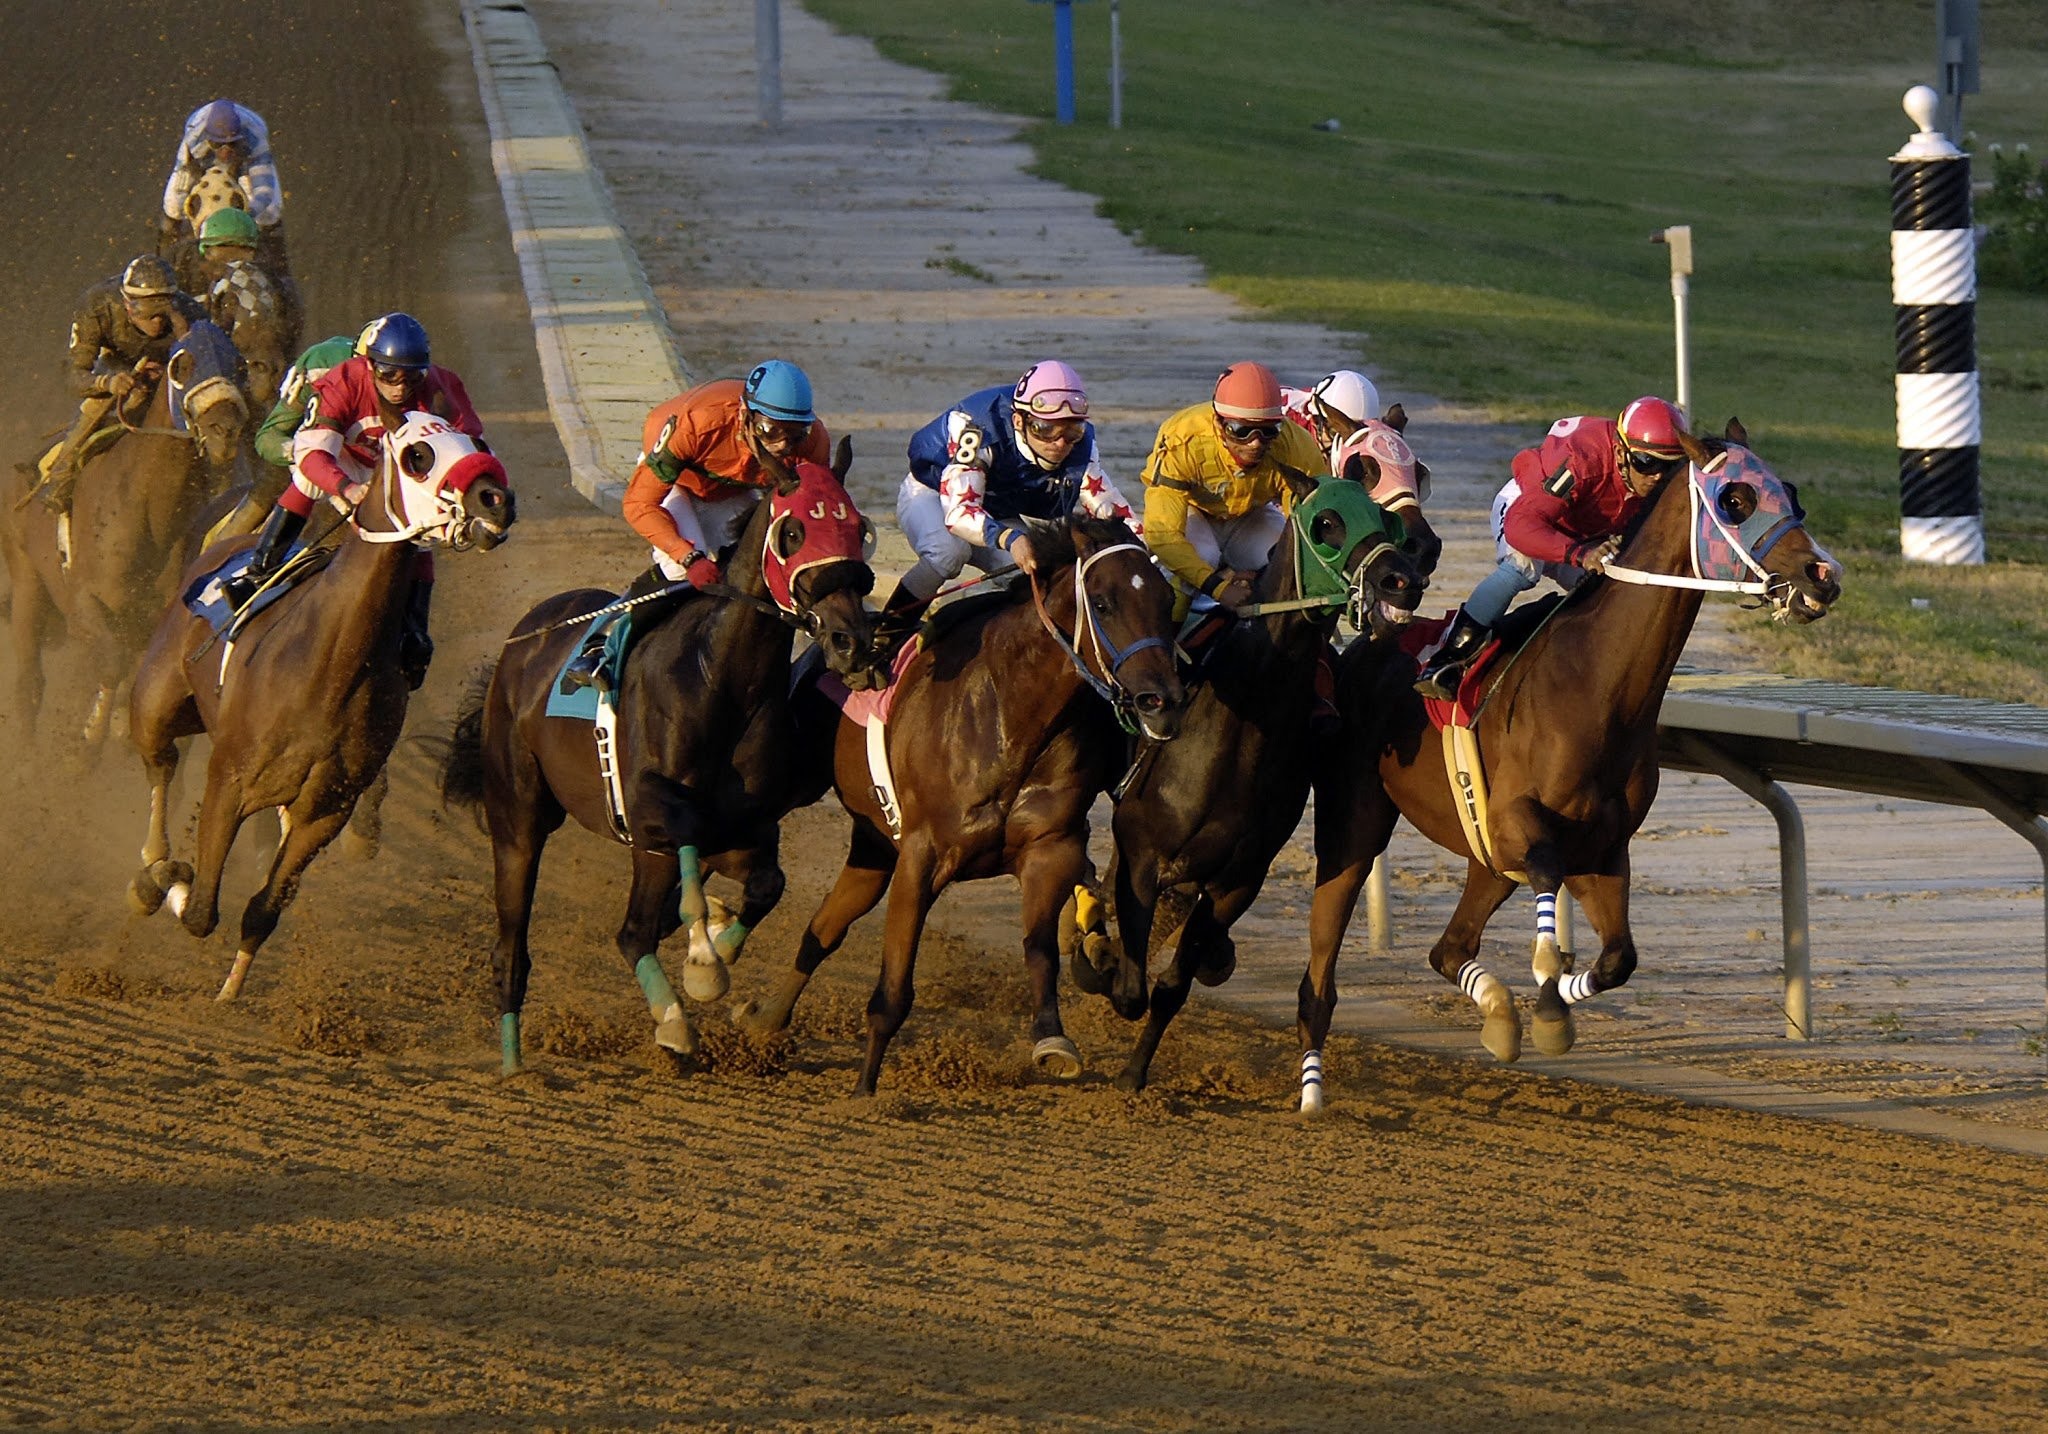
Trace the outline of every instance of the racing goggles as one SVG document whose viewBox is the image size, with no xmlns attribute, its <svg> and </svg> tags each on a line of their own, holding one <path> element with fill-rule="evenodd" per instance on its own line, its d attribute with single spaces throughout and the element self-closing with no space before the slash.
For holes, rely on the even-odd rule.
<svg viewBox="0 0 2048 1434">
<path fill-rule="evenodd" d="M 372 363 L 372 372 L 375 379 L 381 383 L 409 388 L 416 386 L 423 377 L 423 370 L 414 367 L 383 363 Z"/>
<path fill-rule="evenodd" d="M 1031 438 L 1043 443 L 1058 443 L 1077 444 L 1084 438 L 1086 430 L 1086 421 L 1080 419 L 1048 420 L 1026 416 L 1025 421 L 1026 432 Z"/>
<path fill-rule="evenodd" d="M 1271 442 L 1278 437 L 1280 430 L 1280 421 L 1246 421 L 1231 419 L 1219 419 L 1222 431 L 1226 438 L 1235 443 Z"/>
<path fill-rule="evenodd" d="M 1648 476 L 1668 472 L 1683 461 L 1684 454 L 1680 453 L 1666 455 L 1647 450 L 1628 447 L 1627 452 L 1628 465 L 1638 473 Z"/>
<path fill-rule="evenodd" d="M 793 450 L 808 438 L 814 426 L 813 422 L 780 420 L 758 415 L 753 422 L 753 432 L 762 446 L 777 450 Z"/>
<path fill-rule="evenodd" d="M 151 294 L 147 295 L 124 295 L 122 302 L 127 313 L 134 319 L 150 319 L 169 318 L 173 308 L 172 298 L 168 295 Z"/>
</svg>

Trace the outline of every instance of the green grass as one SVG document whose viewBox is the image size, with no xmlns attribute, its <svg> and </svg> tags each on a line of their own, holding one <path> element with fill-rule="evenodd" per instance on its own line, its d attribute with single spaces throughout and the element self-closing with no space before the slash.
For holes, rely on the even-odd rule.
<svg viewBox="0 0 2048 1434">
<path fill-rule="evenodd" d="M 1992 566 L 1970 590 L 2006 616 L 1914 624 L 1902 593 L 1924 571 L 1897 563 L 1887 157 L 1908 134 L 1898 97 L 1927 74 L 1932 29 L 1926 0 L 1836 0 L 1818 6 L 1742 1 L 1392 0 L 1124 0 L 1125 128 L 1107 128 L 1107 4 L 1077 6 L 1078 124 L 1054 126 L 1050 10 L 1016 0 L 808 0 L 828 21 L 875 37 L 886 55 L 947 74 L 954 97 L 1044 121 L 1029 130 L 1039 174 L 1101 197 L 1101 212 L 1142 241 L 1199 258 L 1215 284 L 1281 317 L 1318 321 L 1352 333 L 1390 388 L 1429 391 L 1537 427 L 1559 413 L 1615 410 L 1636 393 L 1672 388 L 1668 256 L 1647 237 L 1674 222 L 1693 225 L 1699 270 L 1693 281 L 1693 396 L 1703 421 L 1738 412 L 1773 467 L 1801 484 L 1815 534 L 1849 563 L 1851 598 L 1840 614 L 1783 646 L 1781 661 L 1847 678 L 2022 695 L 2006 678 L 2030 662 L 2007 633 L 2008 615 L 2040 645 L 2048 629 L 2030 565 L 2048 562 L 2048 296 L 1986 290 L 1978 314 L 1985 419 L 1984 480 Z M 1984 90 L 1965 111 L 1984 141 L 2048 143 L 2048 5 L 1984 0 Z M 1982 663 L 1894 661 L 1860 670 L 1878 638 L 1912 647 L 1918 633 L 1967 645 Z"/>
</svg>

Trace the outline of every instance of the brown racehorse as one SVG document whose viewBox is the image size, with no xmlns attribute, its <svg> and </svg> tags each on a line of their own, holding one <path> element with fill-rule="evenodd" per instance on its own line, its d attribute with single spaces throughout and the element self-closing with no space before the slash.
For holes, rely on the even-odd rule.
<svg viewBox="0 0 2048 1434">
<path fill-rule="evenodd" d="M 1061 1026 L 1057 995 L 1059 919 L 1063 906 L 1087 868 L 1088 808 L 1127 765 L 1127 742 L 1115 719 L 1119 708 L 1149 737 L 1165 741 L 1176 733 L 1185 696 L 1174 667 L 1171 589 L 1125 524 L 1076 515 L 1066 525 L 1032 524 L 1039 576 L 995 600 L 972 602 L 939 629 L 899 676 L 884 733 L 896 811 L 888 813 L 870 770 L 866 728 L 829 711 L 805 723 L 817 755 L 831 754 L 831 780 L 854 823 L 846 865 L 802 937 L 793 967 L 763 1005 L 743 1012 L 742 1023 L 759 1034 L 784 1028 L 811 975 L 839 946 L 850 926 L 889 893 L 883 970 L 868 1008 L 867 1055 L 855 1094 L 872 1095 L 886 1047 L 911 1010 L 913 970 L 924 922 L 937 896 L 954 881 L 1015 874 L 1022 886 L 1025 958 L 1036 997 L 1034 1062 L 1058 1079 L 1079 1075 L 1081 1058 Z"/>
<path fill-rule="evenodd" d="M 168 903 L 192 935 L 205 938 L 216 927 L 221 872 L 241 823 L 265 808 L 277 808 L 284 833 L 263 886 L 243 911 L 239 951 L 219 995 L 225 1001 L 237 995 L 253 956 L 273 931 L 306 866 L 348 821 L 359 796 L 378 778 L 406 717 L 409 689 L 397 657 L 419 541 L 492 548 L 504 539 L 515 513 L 501 463 L 438 418 L 416 412 L 384 440 L 379 472 L 352 518 L 352 530 L 326 567 L 253 616 L 230 645 L 175 600 L 162 616 L 137 676 L 132 700 L 131 737 L 150 775 L 150 826 L 130 898 L 147 914 Z M 179 740 L 204 731 L 212 740 L 194 866 L 168 860 L 167 791 L 179 762 Z M 187 580 L 196 580 L 225 554 L 225 544 L 192 567 Z"/>
<path fill-rule="evenodd" d="M 1574 1040 L 1571 1004 L 1627 982 L 1638 961 L 1628 919 L 1629 844 L 1658 791 L 1657 722 L 1661 700 L 1707 590 L 1743 591 L 1769 603 L 1778 619 L 1805 624 L 1823 616 L 1840 595 L 1840 567 L 1807 535 L 1795 493 L 1750 452 L 1741 425 L 1730 421 L 1727 442 L 1687 440 L 1688 468 L 1653 491 L 1605 577 L 1584 582 L 1492 678 L 1476 726 L 1490 819 L 1483 828 L 1487 852 L 1474 853 L 1454 800 L 1444 747 L 1412 686 L 1416 664 L 1384 643 L 1354 646 L 1339 671 L 1347 760 L 1324 769 L 1317 782 L 1317 885 L 1311 916 L 1311 961 L 1300 990 L 1299 1027 L 1304 1055 L 1303 1111 L 1321 1109 L 1320 1052 L 1335 1005 L 1335 960 L 1361 885 L 1401 815 L 1438 845 L 1469 859 L 1467 883 L 1452 919 L 1429 955 L 1434 970 L 1465 991 L 1485 1015 L 1484 1044 L 1503 1062 L 1518 1058 L 1523 1027 L 1510 990 L 1475 959 L 1488 919 L 1523 880 L 1538 894 L 1534 1041 L 1548 1055 L 1565 1052 Z M 1564 972 L 1554 932 L 1555 895 L 1562 886 L 1579 900 L 1603 944 L 1591 969 Z"/>
<path fill-rule="evenodd" d="M 1107 993 L 1122 1014 L 1149 1018 L 1116 1083 L 1123 1090 L 1143 1089 L 1157 1044 L 1197 980 L 1214 986 L 1230 975 L 1236 958 L 1229 928 L 1255 902 L 1275 856 L 1299 824 L 1315 766 L 1335 754 L 1311 732 L 1316 667 L 1341 611 L 1376 632 L 1407 623 L 1424 590 L 1403 522 L 1375 504 L 1359 480 L 1290 478 L 1289 522 L 1279 545 L 1259 576 L 1247 616 L 1217 639 L 1206 655 L 1179 737 L 1167 746 L 1147 746 L 1114 814 L 1111 888 L 1116 919 L 1115 970 L 1098 971 L 1085 945 L 1076 950 L 1074 972 L 1082 988 Z M 1170 957 L 1146 994 L 1155 935 Z"/>
<path fill-rule="evenodd" d="M 841 486 L 851 449 L 842 439 L 834 470 L 799 462 L 755 508 L 727 560 L 724 587 L 689 597 L 632 645 L 618 689 L 615 749 L 632 861 L 632 887 L 616 944 L 648 1000 L 659 1045 L 685 1055 L 695 1050 L 698 1037 L 657 956 L 660 941 L 686 924 L 692 937 L 683 986 L 693 1000 L 714 1000 L 727 989 L 726 964 L 783 893 L 778 824 L 790 805 L 792 742 L 788 714 L 792 638 L 798 626 L 813 634 L 834 672 L 862 681 L 875 660 L 870 617 L 861 600 L 874 583 L 866 558 L 873 530 Z M 528 931 L 539 865 L 548 836 L 570 815 L 597 834 L 616 837 L 592 721 L 546 714 L 562 668 L 580 644 L 587 619 L 612 602 L 611 593 L 579 589 L 549 598 L 520 619 L 489 679 L 463 706 L 443 774 L 444 798 L 482 809 L 493 843 L 498 935 L 493 957 L 498 986 L 503 1069 L 510 1075 L 520 1067 L 520 1016 L 531 966 Z M 711 935 L 701 877 L 706 868 L 741 883 L 745 894 L 737 920 Z"/>
<path fill-rule="evenodd" d="M 58 520 L 38 503 L 24 502 L 31 482 L 26 477 L 7 490 L 7 522 L 0 525 L 10 576 L 17 710 L 31 724 L 41 708 L 45 683 L 40 648 L 51 615 L 60 615 L 71 637 L 87 654 L 87 673 L 95 692 L 84 735 L 94 743 L 105 736 L 118 688 L 166 602 L 176 595 L 190 518 L 210 495 L 229 485 L 251 416 L 219 345 L 186 341 L 220 333 L 210 323 L 196 323 L 170 356 L 165 380 L 158 383 L 141 415 L 120 415 L 129 432 L 82 464 L 70 511 L 70 565 L 64 565 L 58 544 Z"/>
</svg>

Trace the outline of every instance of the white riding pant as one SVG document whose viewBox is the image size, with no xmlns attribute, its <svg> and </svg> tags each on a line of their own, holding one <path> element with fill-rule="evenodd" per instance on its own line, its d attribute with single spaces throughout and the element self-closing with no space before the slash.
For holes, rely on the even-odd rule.
<svg viewBox="0 0 2048 1434">
<path fill-rule="evenodd" d="M 1219 523 L 1191 507 L 1187 512 L 1183 535 L 1199 557 L 1212 567 L 1228 567 L 1234 570 L 1249 572 L 1265 567 L 1287 525 L 1287 517 L 1276 504 L 1267 504 L 1232 519 Z"/>
<path fill-rule="evenodd" d="M 1511 479 L 1494 497 L 1490 517 L 1498 561 L 1496 569 L 1479 583 L 1464 605 L 1465 613 L 1475 622 L 1489 628 L 1496 624 L 1519 595 L 1535 586 L 1547 576 L 1569 592 L 1585 577 L 1584 570 L 1573 564 L 1536 559 L 1513 548 L 1505 538 L 1505 522 L 1509 509 L 1522 496 L 1518 481 Z"/>
<path fill-rule="evenodd" d="M 1015 563 L 1004 549 L 966 542 L 946 526 L 943 498 L 936 489 L 926 486 L 911 473 L 900 484 L 897 500 L 897 521 L 919 560 L 903 580 L 920 599 L 930 598 L 942 584 L 958 576 L 968 564 L 987 574 L 1013 570 Z"/>
<path fill-rule="evenodd" d="M 672 486 L 660 505 L 670 516 L 680 535 L 700 550 L 716 558 L 735 541 L 755 506 L 765 495 L 759 490 L 746 490 L 724 498 L 709 500 L 699 498 L 677 485 Z M 653 549 L 653 561 L 671 582 L 684 580 L 684 566 L 657 549 Z"/>
</svg>

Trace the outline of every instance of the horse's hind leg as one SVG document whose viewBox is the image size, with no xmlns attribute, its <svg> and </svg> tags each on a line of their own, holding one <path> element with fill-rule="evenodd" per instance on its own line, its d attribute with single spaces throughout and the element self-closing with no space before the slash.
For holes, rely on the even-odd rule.
<svg viewBox="0 0 2048 1434">
<path fill-rule="evenodd" d="M 1077 1078 L 1083 1069 L 1079 1050 L 1064 1032 L 1058 1004 L 1059 932 L 1061 915 L 1078 882 L 1086 875 L 1087 859 L 1084 842 L 1070 838 L 1030 843 L 1020 854 L 1016 871 L 1022 887 L 1022 918 L 1025 959 L 1037 1004 L 1031 1034 L 1034 1040 L 1033 1063 L 1040 1072 L 1051 1079 L 1065 1081 Z"/>
<path fill-rule="evenodd" d="M 227 1002 L 237 997 L 255 954 L 275 931 L 284 907 L 294 898 L 305 866 L 344 828 L 351 810 L 347 803 L 336 809 L 321 810 L 310 793 L 279 813 L 284 833 L 263 886 L 250 900 L 244 910 L 237 954 L 216 999 Z"/>
<path fill-rule="evenodd" d="M 1602 941 L 1601 954 L 1593 964 L 1561 975 L 1556 989 L 1569 1019 L 1570 1007 L 1592 995 L 1624 985 L 1637 967 L 1637 954 L 1628 917 L 1629 881 L 1627 854 L 1624 847 L 1618 862 L 1620 871 L 1573 876 L 1566 881 L 1571 894 L 1577 898 Z"/>
<path fill-rule="evenodd" d="M 716 873 L 742 885 L 741 907 L 721 925 L 715 920 L 707 920 L 705 935 L 714 958 L 723 965 L 736 964 L 748 936 L 777 907 L 786 887 L 786 877 L 779 860 L 779 829 L 771 823 L 755 844 L 735 847 L 707 863 Z M 708 896 L 707 905 L 716 904 Z"/>
<path fill-rule="evenodd" d="M 488 813 L 494 860 L 494 894 L 499 929 L 493 951 L 493 971 L 498 990 L 502 1074 L 515 1075 L 521 1067 L 520 1020 L 531 968 L 529 929 L 537 876 L 545 844 L 565 813 L 544 788 L 504 799 L 495 790 L 489 794 Z"/>
<path fill-rule="evenodd" d="M 389 790 L 389 766 L 380 770 L 374 781 L 359 798 L 342 838 L 344 854 L 355 860 L 369 861 L 379 853 L 381 842 L 381 809 Z"/>
<path fill-rule="evenodd" d="M 658 959 L 657 950 L 666 911 L 674 909 L 680 883 L 678 853 L 634 848 L 633 877 L 627 913 L 617 937 L 618 949 L 633 971 L 656 1023 L 655 1043 L 684 1056 L 695 1054 L 699 1037 Z"/>
<path fill-rule="evenodd" d="M 1467 883 L 1450 922 L 1430 952 L 1431 967 L 1462 990 L 1483 1013 L 1482 1044 L 1503 1063 L 1519 1059 L 1523 1026 L 1510 989 L 1476 960 L 1486 923 L 1518 885 L 1474 859 L 1469 862 Z"/>
<path fill-rule="evenodd" d="M 913 972 L 922 932 L 935 894 L 931 887 L 932 854 L 921 846 L 901 859 L 890 885 L 882 970 L 868 1008 L 869 1037 L 863 1068 L 855 1089 L 855 1096 L 873 1096 L 886 1048 L 909 1014 L 914 1000 Z"/>
<path fill-rule="evenodd" d="M 1319 1114 L 1324 1108 L 1324 1076 L 1322 1055 L 1337 1001 L 1335 971 L 1343 940 L 1374 860 L 1385 850 L 1398 814 L 1382 791 L 1355 810 L 1337 795 L 1318 791 L 1315 812 L 1316 881 L 1310 916 L 1310 959 L 1299 988 L 1297 1029 L 1301 1043 L 1300 1072 L 1300 1111 L 1305 1117 Z"/>
<path fill-rule="evenodd" d="M 856 820 L 846 863 L 832 889 L 807 926 L 792 967 L 763 1003 L 745 1003 L 736 1018 L 745 1029 L 757 1035 L 786 1030 L 794 1006 L 815 970 L 839 948 L 852 925 L 874 908 L 888 889 L 898 859 L 890 839 L 864 821 Z"/>
</svg>

